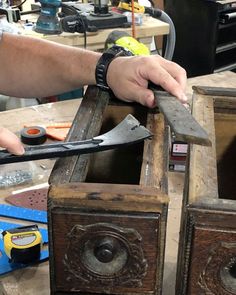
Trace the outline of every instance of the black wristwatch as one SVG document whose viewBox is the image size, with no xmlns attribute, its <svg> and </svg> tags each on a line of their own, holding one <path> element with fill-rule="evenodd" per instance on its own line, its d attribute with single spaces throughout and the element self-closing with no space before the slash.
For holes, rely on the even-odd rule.
<svg viewBox="0 0 236 295">
<path fill-rule="evenodd" d="M 103 90 L 107 90 L 106 91 L 110 89 L 107 83 L 107 78 L 106 80 L 107 72 L 108 68 L 113 59 L 114 59 L 119 56 L 133 56 L 132 52 L 126 49 L 121 46 L 115 45 L 113 45 L 113 46 L 107 49 L 102 55 L 98 61 L 95 72 L 96 82 L 97 86 Z"/>
</svg>

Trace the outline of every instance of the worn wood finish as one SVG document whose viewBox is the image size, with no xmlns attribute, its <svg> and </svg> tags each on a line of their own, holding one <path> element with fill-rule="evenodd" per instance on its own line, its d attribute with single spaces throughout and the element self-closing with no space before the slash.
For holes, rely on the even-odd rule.
<svg viewBox="0 0 236 295">
<path fill-rule="evenodd" d="M 236 111 L 236 102 L 235 97 L 227 96 L 228 90 L 221 89 L 217 89 L 217 93 L 223 96 L 216 96 L 215 89 L 206 89 L 203 94 L 202 87 L 200 90 L 196 89 L 193 98 L 192 112 L 194 116 L 202 126 L 206 128 L 213 144 L 211 147 L 194 146 L 190 146 L 188 165 L 186 177 L 182 214 L 178 261 L 177 277 L 176 284 L 176 294 L 186 294 L 190 295 L 206 294 L 229 295 L 236 294 L 236 282 L 235 278 L 236 260 L 236 209 L 235 168 L 236 162 L 235 151 L 236 129 L 235 125 L 236 121 L 236 117 L 232 110 Z"/>
<path fill-rule="evenodd" d="M 166 92 L 162 91 L 156 91 L 151 88 L 154 92 L 156 99 L 160 112 L 162 112 L 175 135 L 176 140 L 185 142 L 192 143 L 209 146 L 211 143 L 206 132 L 198 123 L 195 119 L 182 103 L 175 97 Z"/>
<path fill-rule="evenodd" d="M 97 87 L 90 86 L 84 97 L 77 113 L 75 117 L 71 128 L 67 137 L 66 141 L 71 141 L 82 140 L 86 139 L 91 138 L 99 133 L 102 123 L 102 119 L 103 113 L 109 101 L 109 95 L 105 92 L 100 93 Z M 71 157 L 68 162 L 68 158 L 63 158 L 58 160 L 55 165 L 52 173 L 50 177 L 49 182 L 58 183 L 65 183 L 69 181 L 73 175 L 73 171 L 79 166 L 82 166 L 80 171 L 84 171 L 80 175 L 80 181 L 84 181 L 84 176 L 86 172 L 86 167 L 89 160 L 89 155 L 82 155 L 79 157 L 75 156 Z M 89 121 L 92 124 L 88 124 Z"/>
<path fill-rule="evenodd" d="M 193 86 L 193 90 L 200 94 L 215 96 L 219 96 L 234 97 L 236 96 L 236 88 L 226 88 L 218 87 L 200 86 Z"/>
<path fill-rule="evenodd" d="M 59 160 L 52 174 L 48 200 L 50 265 L 51 294 L 121 294 L 125 295 L 134 294 L 146 295 L 150 294 L 161 295 L 162 291 L 165 239 L 168 203 L 167 189 L 168 129 L 165 124 L 163 116 L 156 111 L 149 111 L 144 107 L 134 104 L 111 104 L 107 106 L 107 94 L 99 92 L 97 96 L 93 96 L 94 89 L 88 89 L 87 96 L 83 101 L 73 124 L 73 128 L 68 137 L 85 138 L 97 134 L 98 130 L 102 133 L 112 128 L 117 124 L 129 113 L 133 115 L 154 134 L 153 139 L 140 144 L 120 149 L 91 154 L 84 159 L 80 156 Z M 84 127 L 80 130 L 78 121 L 82 123 Z"/>
<path fill-rule="evenodd" d="M 214 109 L 216 113 L 220 113 L 221 115 L 225 112 L 227 114 L 231 113 L 235 113 L 235 108 L 236 92 L 236 88 L 227 88 L 217 87 L 197 86 L 193 86 L 193 89 L 196 93 L 204 95 L 209 95 L 213 97 L 214 103 Z M 214 96 L 218 97 L 215 101 Z"/>
</svg>

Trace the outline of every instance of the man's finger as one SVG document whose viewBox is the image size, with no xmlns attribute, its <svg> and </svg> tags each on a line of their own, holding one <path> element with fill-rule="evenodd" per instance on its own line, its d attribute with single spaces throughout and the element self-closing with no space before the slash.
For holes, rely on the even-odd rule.
<svg viewBox="0 0 236 295">
<path fill-rule="evenodd" d="M 0 128 L 0 147 L 6 148 L 10 153 L 17 155 L 22 155 L 24 152 L 24 148 L 19 139 L 17 136 L 5 128 L 1 127 Z"/>
<path fill-rule="evenodd" d="M 183 90 L 182 86 L 174 79 L 172 75 L 168 73 L 169 72 L 162 68 L 159 68 L 159 75 L 154 74 L 156 73 L 155 71 L 151 72 L 149 72 L 150 80 L 154 83 L 161 86 L 161 87 L 174 96 L 178 98 L 181 102 L 185 103 L 187 100 L 187 98 L 184 93 Z"/>
<path fill-rule="evenodd" d="M 187 75 L 185 70 L 181 67 L 179 65 L 167 60 L 166 59 L 163 63 L 163 66 L 168 73 L 180 84 L 183 90 L 186 88 L 187 79 Z"/>
<path fill-rule="evenodd" d="M 150 90 L 139 86 L 134 85 L 136 86 L 132 86 L 133 96 L 134 97 L 136 97 L 136 101 L 141 104 L 149 108 L 152 108 L 156 106 L 156 103 L 153 91 Z"/>
</svg>

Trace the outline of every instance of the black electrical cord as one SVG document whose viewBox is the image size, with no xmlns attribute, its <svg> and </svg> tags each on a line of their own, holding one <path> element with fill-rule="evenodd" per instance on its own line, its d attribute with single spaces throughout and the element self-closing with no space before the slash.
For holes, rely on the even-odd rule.
<svg viewBox="0 0 236 295">
<path fill-rule="evenodd" d="M 163 50 L 160 54 L 160 52 L 157 45 L 157 41 L 155 40 L 154 39 L 155 47 L 156 50 L 155 50 L 157 54 L 163 57 L 164 53 L 163 55 Z M 151 0 L 149 0 L 149 1 L 151 5 L 150 11 L 152 9 L 154 9 L 154 2 Z M 145 7 L 145 13 L 147 11 L 147 7 Z M 166 36 L 163 36 L 163 40 L 165 37 Z M 148 14 L 150 14 L 149 12 Z"/>
<path fill-rule="evenodd" d="M 153 6 L 155 6 L 153 1 L 151 0 L 149 0 L 150 3 L 153 8 L 155 7 Z"/>
<path fill-rule="evenodd" d="M 86 28 L 83 18 L 80 18 L 80 20 L 84 29 L 84 47 L 86 50 L 87 46 L 87 37 Z"/>
<path fill-rule="evenodd" d="M 165 22 L 169 24 L 170 31 L 167 37 L 165 37 L 164 36 L 165 46 L 164 55 L 162 51 L 162 56 L 167 59 L 170 60 L 172 60 L 174 52 L 176 40 L 176 35 L 175 26 L 168 14 L 161 10 L 154 7 L 152 0 L 149 0 L 150 4 L 151 2 L 152 7 L 145 7 L 145 12 L 146 12 L 153 17 Z M 157 45 L 155 40 L 156 47 L 157 49 Z"/>
<path fill-rule="evenodd" d="M 25 0 L 17 5 L 11 6 L 11 7 L 15 9 L 16 8 L 18 8 L 22 6 L 27 0 Z"/>
</svg>

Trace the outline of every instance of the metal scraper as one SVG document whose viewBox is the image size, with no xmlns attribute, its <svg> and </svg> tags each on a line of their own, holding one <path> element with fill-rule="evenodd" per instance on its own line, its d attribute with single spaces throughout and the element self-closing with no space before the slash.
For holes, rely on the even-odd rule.
<svg viewBox="0 0 236 295">
<path fill-rule="evenodd" d="M 174 133 L 177 140 L 189 143 L 199 144 L 200 145 L 211 146 L 211 142 L 207 133 L 195 119 L 182 103 L 175 97 L 157 87 L 152 84 L 149 88 L 153 91 L 160 111 L 164 116 L 171 128 Z"/>
<path fill-rule="evenodd" d="M 51 158 L 71 156 L 81 154 L 85 154 L 113 149 L 141 142 L 153 136 L 151 132 L 139 123 L 140 122 L 130 114 L 115 127 L 107 133 L 100 135 L 90 139 L 80 141 L 59 143 L 29 147 L 25 147 L 25 153 L 19 156 L 11 154 L 6 150 L 0 150 L 0 164 L 4 164 L 27 161 Z"/>
</svg>

